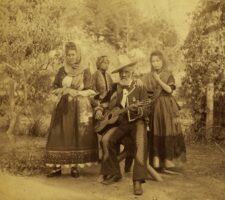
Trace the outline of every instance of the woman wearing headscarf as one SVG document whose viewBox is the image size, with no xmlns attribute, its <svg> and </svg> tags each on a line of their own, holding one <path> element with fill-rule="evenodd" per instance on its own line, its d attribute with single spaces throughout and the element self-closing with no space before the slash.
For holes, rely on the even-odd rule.
<svg viewBox="0 0 225 200">
<path fill-rule="evenodd" d="M 97 137 L 93 130 L 93 112 L 91 104 L 90 97 L 96 93 L 91 88 L 92 83 L 90 70 L 81 66 L 80 67 L 81 58 L 80 51 L 77 45 L 72 42 L 68 42 L 65 47 L 65 53 L 66 57 L 64 66 L 60 68 L 55 78 L 53 85 L 54 88 L 53 93 L 59 96 L 59 100 L 54 111 L 53 112 L 51 121 L 49 134 L 46 147 L 46 165 L 52 168 L 47 177 L 51 177 L 61 175 L 61 166 L 71 167 L 71 174 L 74 178 L 79 176 L 78 167 L 87 164 L 97 162 L 98 158 L 98 150 Z"/>
<path fill-rule="evenodd" d="M 155 168 L 159 170 L 174 170 L 181 166 L 181 165 L 186 159 L 186 150 L 184 138 L 179 120 L 179 112 L 180 108 L 177 103 L 173 95 L 173 91 L 176 89 L 175 83 L 175 79 L 172 73 L 168 69 L 162 52 L 158 51 L 153 51 L 150 56 L 151 72 L 147 73 L 143 78 L 143 82 L 146 87 L 149 94 L 154 100 L 153 107 L 151 111 L 150 120 L 150 142 L 149 156 L 150 164 Z"/>
</svg>

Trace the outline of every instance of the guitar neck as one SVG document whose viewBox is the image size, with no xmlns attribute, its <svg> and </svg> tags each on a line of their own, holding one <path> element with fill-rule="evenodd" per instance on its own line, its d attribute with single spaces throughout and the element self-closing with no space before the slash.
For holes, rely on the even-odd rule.
<svg viewBox="0 0 225 200">
<path fill-rule="evenodd" d="M 133 105 L 137 104 L 135 105 L 140 106 L 146 106 L 150 104 L 152 102 L 148 100 L 145 100 L 134 104 L 132 104 L 124 108 L 120 109 L 119 113 L 118 111 L 118 115 L 119 115 L 129 110 L 132 106 Z"/>
</svg>

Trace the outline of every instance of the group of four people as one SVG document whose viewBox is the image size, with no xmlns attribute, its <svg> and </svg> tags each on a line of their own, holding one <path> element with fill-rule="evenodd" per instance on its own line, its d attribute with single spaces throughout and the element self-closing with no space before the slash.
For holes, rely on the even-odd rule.
<svg viewBox="0 0 225 200">
<path fill-rule="evenodd" d="M 89 70 L 80 66 L 81 58 L 80 49 L 72 42 L 68 42 L 65 49 L 66 57 L 63 67 L 59 69 L 53 85 L 54 89 L 53 92 L 59 97 L 59 101 L 52 115 L 51 125 L 46 147 L 46 163 L 51 169 L 49 177 L 61 175 L 61 169 L 64 165 L 71 168 L 71 174 L 74 178 L 79 176 L 78 167 L 84 165 L 91 165 L 99 160 L 97 135 L 94 131 L 94 124 L 104 119 L 106 112 L 114 109 L 114 110 L 121 113 L 118 117 L 117 123 L 107 126 L 101 132 L 101 147 L 103 151 L 103 155 L 101 159 L 101 173 L 103 176 L 102 184 L 110 184 L 116 182 L 121 179 L 121 175 L 119 163 L 119 157 L 124 153 L 126 158 L 125 163 L 125 171 L 129 171 L 133 160 L 134 160 L 133 171 L 133 178 L 134 194 L 139 195 L 143 194 L 141 184 L 144 183 L 147 176 L 147 162 L 148 156 L 150 165 L 157 169 L 170 168 L 175 168 L 175 160 L 182 159 L 184 161 L 186 152 L 184 140 L 179 121 L 179 107 L 172 94 L 175 89 L 175 81 L 173 76 L 166 66 L 166 63 L 161 52 L 156 51 L 151 54 L 150 59 L 152 70 L 137 80 L 133 75 L 136 62 L 127 63 L 113 71 L 112 73 L 119 73 L 120 79 L 118 83 L 113 83 L 111 76 L 108 72 L 109 61 L 107 56 L 102 56 L 98 58 L 96 64 L 97 70 L 92 76 Z M 124 151 L 120 155 L 120 144 L 124 145 Z M 151 127 L 149 133 L 147 133 L 147 126 Z"/>
</svg>

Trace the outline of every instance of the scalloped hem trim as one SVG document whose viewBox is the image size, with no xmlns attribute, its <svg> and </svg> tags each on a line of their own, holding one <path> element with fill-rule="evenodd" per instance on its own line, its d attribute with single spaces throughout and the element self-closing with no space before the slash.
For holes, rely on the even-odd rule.
<svg viewBox="0 0 225 200">
<path fill-rule="evenodd" d="M 90 167 L 94 165 L 96 165 L 94 166 L 98 165 L 98 162 L 87 162 L 89 163 L 74 164 L 54 164 L 46 163 L 45 165 L 48 167 L 61 167 L 68 168 L 77 167 L 81 168 Z"/>
</svg>

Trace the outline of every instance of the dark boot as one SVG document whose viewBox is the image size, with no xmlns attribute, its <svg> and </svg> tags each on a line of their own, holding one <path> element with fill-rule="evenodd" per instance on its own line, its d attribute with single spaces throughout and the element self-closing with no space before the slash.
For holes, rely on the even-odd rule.
<svg viewBox="0 0 225 200">
<path fill-rule="evenodd" d="M 109 176 L 102 181 L 101 183 L 105 185 L 110 185 L 114 183 L 119 181 L 121 179 L 121 175 L 113 175 Z"/>
<path fill-rule="evenodd" d="M 47 173 L 47 177 L 49 178 L 54 177 L 61 176 L 61 167 L 54 167 L 54 169 L 53 167 L 48 175 Z"/>
<path fill-rule="evenodd" d="M 71 176 L 75 178 L 78 178 L 80 176 L 79 171 L 76 167 L 72 167 L 71 170 Z"/>
</svg>

